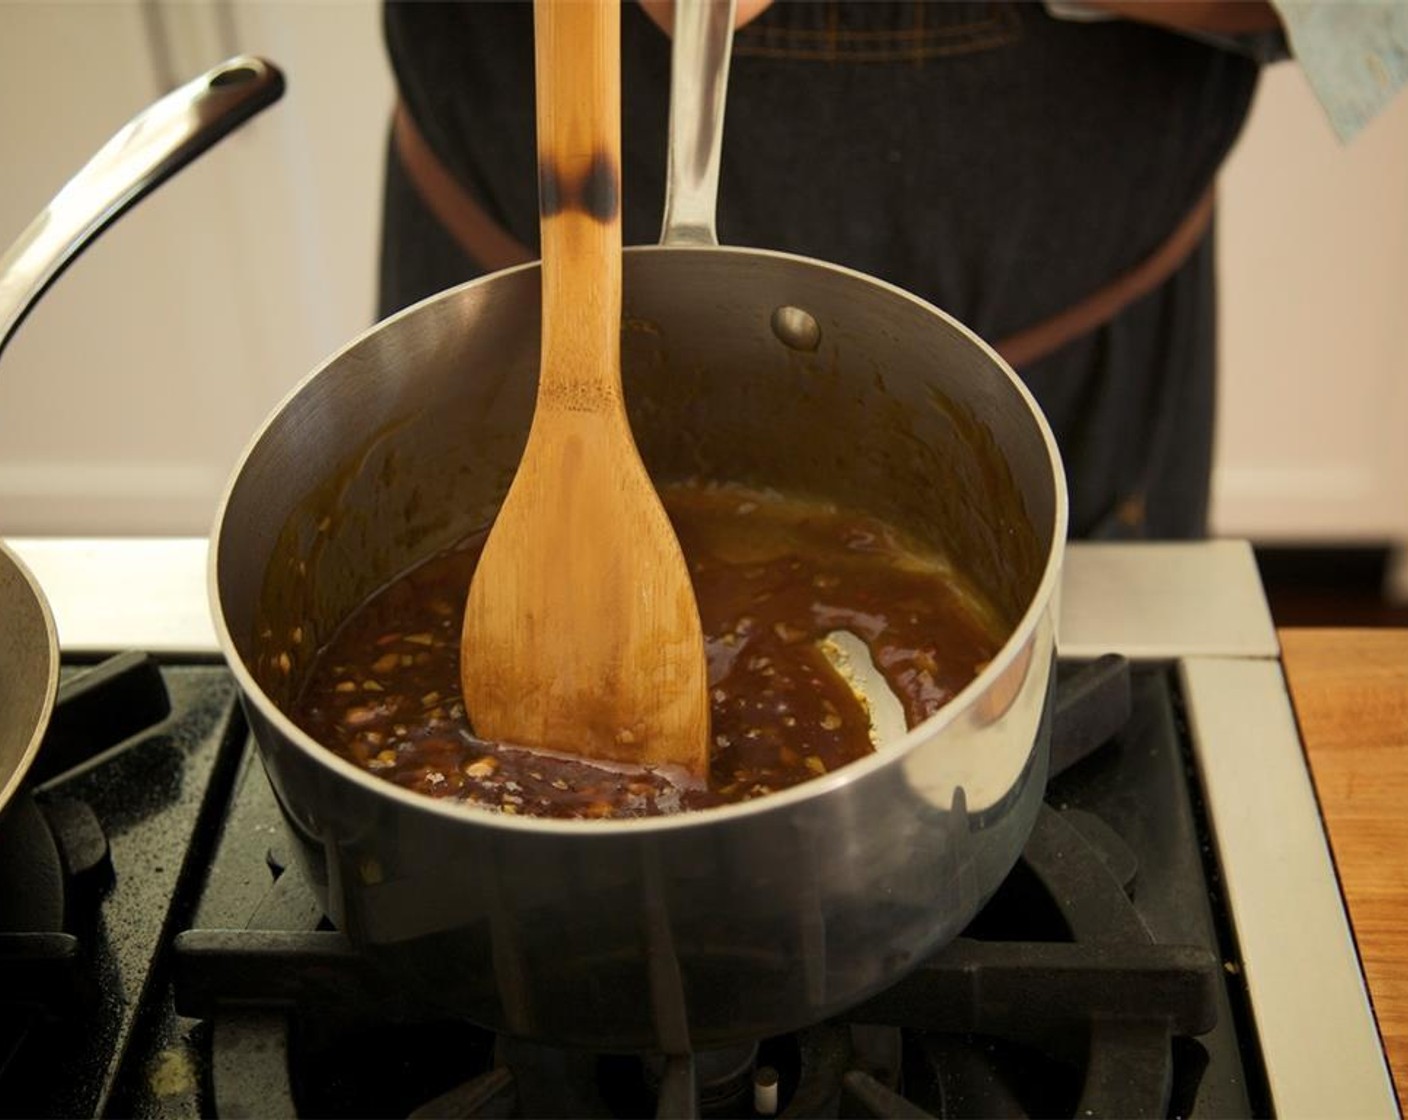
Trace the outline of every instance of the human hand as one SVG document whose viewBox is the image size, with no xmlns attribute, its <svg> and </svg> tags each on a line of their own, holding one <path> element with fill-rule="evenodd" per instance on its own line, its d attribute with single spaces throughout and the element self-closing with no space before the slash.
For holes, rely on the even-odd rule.
<svg viewBox="0 0 1408 1120">
<path fill-rule="evenodd" d="M 668 35 L 672 32 L 674 9 L 674 0 L 639 0 L 642 7 L 653 21 Z M 770 6 L 773 0 L 737 0 L 734 25 L 735 29 L 742 27 L 754 19 Z"/>
</svg>

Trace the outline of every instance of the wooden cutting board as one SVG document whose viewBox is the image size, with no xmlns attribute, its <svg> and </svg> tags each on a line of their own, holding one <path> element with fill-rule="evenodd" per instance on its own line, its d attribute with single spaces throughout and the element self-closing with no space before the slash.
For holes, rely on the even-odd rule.
<svg viewBox="0 0 1408 1120">
<path fill-rule="evenodd" d="M 1408 1115 L 1408 629 L 1289 629 L 1280 631 L 1284 667 L 1380 1030 L 1397 1090 L 1400 1110 Z"/>
</svg>

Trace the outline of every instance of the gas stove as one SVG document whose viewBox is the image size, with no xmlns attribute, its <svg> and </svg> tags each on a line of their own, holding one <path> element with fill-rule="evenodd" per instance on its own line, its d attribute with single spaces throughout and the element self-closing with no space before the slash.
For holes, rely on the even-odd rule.
<svg viewBox="0 0 1408 1120">
<path fill-rule="evenodd" d="M 206 605 L 204 540 L 10 541 L 47 591 L 65 655 L 60 703 L 27 790 L 0 818 L 0 1115 L 851 1116 L 1398 1114 L 1281 673 L 1276 640 L 1249 548 L 1243 544 L 1075 545 L 1068 551 L 1059 620 L 1058 728 L 1046 805 L 1016 870 L 963 935 L 891 989 L 829 1022 L 724 1051 L 662 1057 L 587 1053 L 526 1044 L 409 1004 L 326 922 L 290 858 L 276 803 L 248 737 L 233 678 L 220 660 Z"/>
</svg>

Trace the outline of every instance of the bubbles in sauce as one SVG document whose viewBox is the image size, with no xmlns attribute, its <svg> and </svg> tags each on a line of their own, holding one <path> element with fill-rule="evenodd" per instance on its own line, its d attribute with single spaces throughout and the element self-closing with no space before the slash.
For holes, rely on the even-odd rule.
<svg viewBox="0 0 1408 1120">
<path fill-rule="evenodd" d="M 482 533 L 404 573 L 353 613 L 317 659 L 291 715 L 318 742 L 368 771 L 405 788 L 503 813 L 568 818 L 637 817 L 697 809 L 759 797 L 825 775 L 873 751 L 870 717 L 863 699 L 834 667 L 824 640 L 833 631 L 848 631 L 863 641 L 913 726 L 941 708 L 978 673 L 1006 639 L 1004 629 L 969 584 L 942 558 L 920 552 L 891 527 L 867 515 L 730 487 L 678 485 L 661 492 L 687 559 L 706 637 L 711 709 L 711 761 L 708 789 L 679 789 L 662 774 L 476 740 L 460 696 L 458 647 L 465 594 L 484 538 Z"/>
</svg>

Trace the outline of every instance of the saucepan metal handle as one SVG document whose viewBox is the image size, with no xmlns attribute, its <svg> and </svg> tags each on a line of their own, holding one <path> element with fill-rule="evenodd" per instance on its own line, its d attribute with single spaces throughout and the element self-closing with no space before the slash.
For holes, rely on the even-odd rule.
<svg viewBox="0 0 1408 1120">
<path fill-rule="evenodd" d="M 275 66 L 257 57 L 241 56 L 227 61 L 198 78 L 178 88 L 133 118 L 70 180 L 0 259 L 0 351 L 47 287 L 90 242 L 135 203 L 237 127 L 283 96 L 284 77 Z"/>
<path fill-rule="evenodd" d="M 674 13 L 666 190 L 661 244 L 669 245 L 717 245 L 716 212 L 726 95 L 735 16 L 736 0 L 676 0 Z"/>
</svg>

